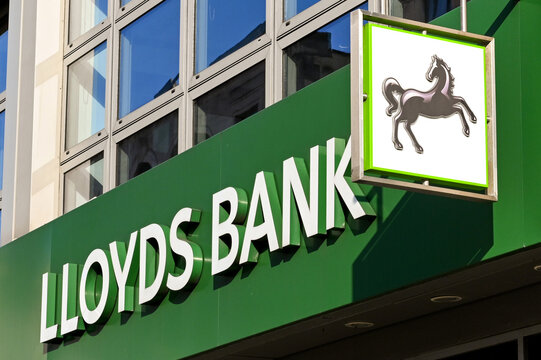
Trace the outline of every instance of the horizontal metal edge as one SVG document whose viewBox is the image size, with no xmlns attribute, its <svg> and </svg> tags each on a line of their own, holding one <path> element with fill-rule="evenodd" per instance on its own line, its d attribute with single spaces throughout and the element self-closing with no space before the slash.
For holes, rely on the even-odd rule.
<svg viewBox="0 0 541 360">
<path fill-rule="evenodd" d="M 370 185 L 382 186 L 401 190 L 405 190 L 419 193 L 435 195 L 439 195 L 451 198 L 479 201 L 486 201 L 493 202 L 497 201 L 497 196 L 490 194 L 481 194 L 460 190 L 452 189 L 430 185 L 427 185 L 415 183 L 411 183 L 402 181 L 369 176 L 362 176 L 357 182 Z"/>
<path fill-rule="evenodd" d="M 262 51 L 271 46 L 271 40 L 269 39 L 253 50 L 236 59 L 228 64 L 222 67 L 216 67 L 215 71 L 209 75 L 203 76 L 200 73 L 193 75 L 190 81 L 191 85 L 188 89 L 189 93 L 193 90 L 210 81 L 230 69 L 241 63 L 245 60 Z M 226 58 L 219 61 L 227 60 L 227 56 Z M 249 44 L 245 46 L 251 46 Z"/>
<path fill-rule="evenodd" d="M 133 117 L 129 114 L 125 117 L 116 121 L 117 127 L 112 132 L 113 136 L 117 134 L 125 129 L 129 127 L 133 124 L 145 118 L 163 108 L 167 106 L 173 102 L 184 96 L 184 92 L 182 91 L 177 94 L 164 101 L 158 105 L 151 108 L 151 109 L 142 112 Z M 122 121 L 121 126 L 118 125 L 120 121 Z M 137 108 L 134 112 L 135 113 L 137 112 Z M 148 105 L 149 103 L 145 104 Z M 142 106 L 145 107 L 145 105 Z"/>
<path fill-rule="evenodd" d="M 107 19 L 86 34 L 83 35 L 66 45 L 65 46 L 65 50 L 64 61 L 71 57 L 76 53 L 78 53 L 90 43 L 94 42 L 96 38 L 101 38 L 100 42 L 107 41 L 108 35 L 103 36 L 103 34 L 108 32 L 111 28 L 111 22 Z M 76 60 L 83 56 L 87 53 L 93 49 L 88 49 L 87 51 L 83 51 L 83 54 L 77 54 L 73 60 L 67 63 L 71 63 Z"/>
<path fill-rule="evenodd" d="M 82 154 L 85 153 L 89 153 L 91 149 L 92 149 L 101 144 L 109 138 L 109 135 L 105 134 L 107 135 L 105 135 L 89 145 L 83 148 L 79 149 L 68 156 L 66 156 L 62 161 L 61 159 L 60 165 L 61 167 L 66 164 L 78 157 Z"/>
</svg>

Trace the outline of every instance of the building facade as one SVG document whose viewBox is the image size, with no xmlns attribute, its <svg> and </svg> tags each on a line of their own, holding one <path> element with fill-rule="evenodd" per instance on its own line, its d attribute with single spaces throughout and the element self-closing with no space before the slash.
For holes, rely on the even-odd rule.
<svg viewBox="0 0 541 360">
<path fill-rule="evenodd" d="M 49 1 L 37 2 L 23 0 L 3 6 L 0 65 L 5 57 L 6 87 L 0 95 L 0 121 L 4 119 L 0 270 L 0 357 L 17 359 L 134 358 L 255 359 L 361 358 L 372 359 L 536 359 L 540 354 L 541 314 L 537 309 L 541 271 L 538 174 L 536 87 L 540 82 L 538 29 L 541 4 L 534 0 L 472 0 L 462 9 L 458 1 L 269 0 L 245 1 L 196 0 Z M 497 202 L 476 202 L 351 182 L 350 12 L 357 9 L 424 22 L 495 38 L 498 195 Z"/>
</svg>

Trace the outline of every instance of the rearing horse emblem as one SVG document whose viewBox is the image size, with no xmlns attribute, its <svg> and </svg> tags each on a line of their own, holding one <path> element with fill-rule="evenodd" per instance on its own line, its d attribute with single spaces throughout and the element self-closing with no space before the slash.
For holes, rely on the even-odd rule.
<svg viewBox="0 0 541 360">
<path fill-rule="evenodd" d="M 463 134 L 468 138 L 470 134 L 470 130 L 464 114 L 464 110 L 467 112 L 472 123 L 476 123 L 477 119 L 465 100 L 461 97 L 453 95 L 454 79 L 450 67 L 440 58 L 436 55 L 433 55 L 431 64 L 426 74 L 426 78 L 430 83 L 437 79 L 433 87 L 429 90 L 425 92 L 414 89 L 410 89 L 404 90 L 400 85 L 397 80 L 391 77 L 387 78 L 383 81 L 383 94 L 389 105 L 386 110 L 386 114 L 389 116 L 396 112 L 392 118 L 392 139 L 395 149 L 402 150 L 403 146 L 398 138 L 398 127 L 399 123 L 403 123 L 406 132 L 409 136 L 417 153 L 422 154 L 423 150 L 412 131 L 411 126 L 417 120 L 420 115 L 434 119 L 450 117 L 455 114 L 458 114 L 462 123 L 462 128 Z M 394 95 L 398 93 L 398 100 Z"/>
</svg>

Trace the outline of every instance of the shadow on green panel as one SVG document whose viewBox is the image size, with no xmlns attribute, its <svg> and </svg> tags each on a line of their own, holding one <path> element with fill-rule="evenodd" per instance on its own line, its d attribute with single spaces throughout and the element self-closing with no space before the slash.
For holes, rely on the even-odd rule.
<svg viewBox="0 0 541 360">
<path fill-rule="evenodd" d="M 392 190 L 373 187 L 367 195 L 377 212 L 376 222 L 371 226 L 377 226 L 376 232 L 367 245 L 353 263 L 353 300 L 358 301 L 461 268 L 479 262 L 493 245 L 493 215 L 492 204 L 467 201 L 406 192 L 386 218 L 383 213 L 386 193 Z"/>
</svg>

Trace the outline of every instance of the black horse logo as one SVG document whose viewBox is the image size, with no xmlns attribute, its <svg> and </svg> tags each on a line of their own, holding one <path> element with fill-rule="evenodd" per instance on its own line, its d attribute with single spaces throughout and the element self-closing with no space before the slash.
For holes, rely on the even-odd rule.
<svg viewBox="0 0 541 360">
<path fill-rule="evenodd" d="M 433 54 L 431 64 L 426 74 L 426 78 L 430 83 L 436 78 L 437 80 L 433 87 L 426 92 L 413 89 L 404 90 L 400 85 L 397 80 L 391 77 L 385 79 L 383 83 L 383 94 L 389 105 L 386 110 L 386 114 L 390 117 L 395 110 L 397 112 L 393 117 L 392 139 L 394 146 L 397 150 L 402 150 L 403 146 L 398 139 L 398 124 L 403 122 L 406 131 L 410 138 L 417 153 L 422 154 L 423 149 L 417 140 L 411 129 L 411 125 L 418 119 L 419 115 L 431 118 L 445 118 L 453 115 L 458 114 L 461 120 L 463 133 L 468 138 L 470 134 L 470 130 L 465 118 L 464 112 L 462 108 L 464 108 L 468 114 L 472 123 L 476 123 L 476 118 L 466 101 L 461 97 L 453 95 L 454 78 L 448 65 L 440 58 Z M 395 94 L 399 95 L 398 102 Z"/>
</svg>

